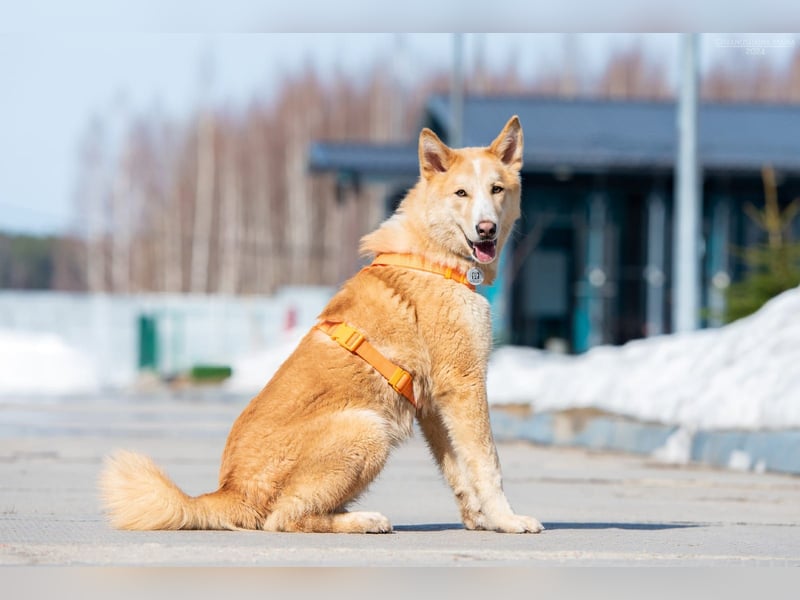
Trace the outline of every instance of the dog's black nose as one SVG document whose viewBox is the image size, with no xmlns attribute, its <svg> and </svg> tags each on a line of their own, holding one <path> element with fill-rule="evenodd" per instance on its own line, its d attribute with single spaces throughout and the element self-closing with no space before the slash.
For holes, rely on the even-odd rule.
<svg viewBox="0 0 800 600">
<path fill-rule="evenodd" d="M 479 236 L 481 240 L 487 239 L 491 239 L 495 236 L 497 229 L 496 223 L 486 220 L 488 221 L 482 221 L 476 225 L 476 231 Z"/>
</svg>

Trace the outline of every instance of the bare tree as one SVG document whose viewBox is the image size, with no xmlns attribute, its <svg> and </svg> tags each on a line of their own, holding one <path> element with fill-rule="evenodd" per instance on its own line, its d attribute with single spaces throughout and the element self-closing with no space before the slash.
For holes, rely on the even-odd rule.
<svg viewBox="0 0 800 600">
<path fill-rule="evenodd" d="M 785 66 L 769 60 L 764 56 L 746 56 L 739 54 L 727 54 L 712 64 L 703 78 L 701 92 L 704 100 L 721 101 L 800 103 L 800 48 L 795 50 Z"/>
<path fill-rule="evenodd" d="M 130 289 L 130 265 L 132 238 L 132 206 L 134 199 L 129 160 L 129 142 L 127 142 L 113 178 L 111 189 L 111 200 L 110 204 L 112 233 L 111 238 L 111 283 L 113 291 L 119 293 L 128 293 Z"/>
<path fill-rule="evenodd" d="M 413 140 L 430 94 L 448 92 L 449 73 L 436 71 L 413 81 L 402 74 L 402 61 L 391 55 L 380 61 L 359 81 L 343 74 L 323 82 L 311 66 L 282 81 L 272 102 L 257 97 L 246 107 L 215 108 L 207 101 L 190 122 L 173 122 L 150 114 L 128 128 L 117 150 L 103 146 L 102 128 L 88 132 L 82 155 L 82 177 L 76 204 L 85 224 L 85 275 L 73 275 L 94 291 L 154 291 L 239 294 L 270 294 L 283 285 L 297 283 L 335 284 L 358 268 L 357 239 L 382 219 L 386 185 L 307 173 L 308 149 L 313 140 L 389 142 Z M 479 93 L 662 99 L 672 96 L 663 65 L 637 44 L 613 54 L 595 80 L 581 72 L 577 40 L 565 39 L 565 60 L 573 66 L 545 65 L 531 73 L 521 73 L 514 62 L 489 70 L 479 56 L 465 79 L 466 90 Z M 745 68 L 724 61 L 714 65 L 704 79 L 704 99 L 800 102 L 800 49 L 786 66 L 754 61 Z M 535 230 L 520 246 L 515 268 L 536 243 L 542 232 Z M 397 37 L 394 50 L 405 53 L 402 37 Z M 412 68 L 413 56 L 402 59 Z"/>
<path fill-rule="evenodd" d="M 161 233 L 164 241 L 163 245 L 164 255 L 162 259 L 164 263 L 164 271 L 163 288 L 165 292 L 175 293 L 183 291 L 184 270 L 183 265 L 183 250 L 184 228 L 181 209 L 180 179 L 177 172 L 177 161 L 168 156 L 167 163 L 171 165 L 173 171 L 167 176 L 165 184 L 163 212 L 161 222 Z"/>
<path fill-rule="evenodd" d="M 628 48 L 616 52 L 612 54 L 596 83 L 596 92 L 599 96 L 614 99 L 644 99 L 651 100 L 666 99 L 673 95 L 668 86 L 666 79 L 664 66 L 657 62 L 644 52 L 640 44 L 635 44 Z"/>
<path fill-rule="evenodd" d="M 240 165 L 237 160 L 236 131 L 230 132 L 223 140 L 224 148 L 222 176 L 220 220 L 221 239 L 220 260 L 220 269 L 218 289 L 220 293 L 233 295 L 238 292 L 239 278 L 239 272 L 241 261 L 239 241 L 241 219 L 240 215 L 241 195 L 241 174 Z"/>
<path fill-rule="evenodd" d="M 206 293 L 208 289 L 209 258 L 211 239 L 214 196 L 216 157 L 215 153 L 214 136 L 215 129 L 214 118 L 210 112 L 202 111 L 198 119 L 197 138 L 196 184 L 194 208 L 194 222 L 192 236 L 191 269 L 190 291 L 194 293 Z"/>
</svg>

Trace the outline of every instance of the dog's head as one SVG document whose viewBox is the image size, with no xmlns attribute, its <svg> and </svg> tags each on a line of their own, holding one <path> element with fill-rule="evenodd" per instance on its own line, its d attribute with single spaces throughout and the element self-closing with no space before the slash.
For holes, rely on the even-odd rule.
<svg viewBox="0 0 800 600">
<path fill-rule="evenodd" d="M 422 129 L 419 140 L 419 157 L 427 224 L 432 240 L 448 253 L 485 265 L 492 263 L 496 260 L 520 212 L 520 173 L 523 151 L 523 133 L 518 117 L 514 116 L 508 122 L 498 136 L 488 147 L 455 149 L 448 147 L 429 129 Z"/>
</svg>

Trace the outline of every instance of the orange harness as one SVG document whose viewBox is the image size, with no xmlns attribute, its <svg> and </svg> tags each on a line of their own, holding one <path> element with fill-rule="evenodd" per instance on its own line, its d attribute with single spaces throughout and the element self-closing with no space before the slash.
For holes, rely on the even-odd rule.
<svg viewBox="0 0 800 600">
<path fill-rule="evenodd" d="M 407 398 L 413 406 L 417 406 L 413 390 L 413 379 L 409 373 L 386 358 L 355 329 L 345 323 L 338 323 L 327 321 L 317 324 L 317 328 L 323 331 L 348 351 L 361 357 L 381 374 L 395 390 Z"/>
<path fill-rule="evenodd" d="M 328 335 L 341 346 L 348 351 L 359 356 L 369 364 L 385 378 L 394 390 L 402 395 L 417 409 L 417 405 L 413 390 L 413 378 L 407 371 L 391 362 L 372 345 L 365 338 L 362 333 L 346 323 L 329 321 L 322 321 L 315 326 Z M 428 262 L 420 257 L 408 254 L 382 254 L 377 256 L 368 268 L 386 266 L 400 266 L 439 274 L 446 278 L 465 285 L 474 291 L 476 287 L 471 284 L 467 274 L 455 269 Z"/>
</svg>

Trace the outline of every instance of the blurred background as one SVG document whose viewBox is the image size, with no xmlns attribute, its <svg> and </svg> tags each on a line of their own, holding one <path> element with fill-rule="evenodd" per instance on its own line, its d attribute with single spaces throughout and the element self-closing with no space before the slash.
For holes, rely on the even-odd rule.
<svg viewBox="0 0 800 600">
<path fill-rule="evenodd" d="M 359 268 L 358 239 L 385 218 L 417 178 L 416 140 L 421 126 L 431 127 L 451 145 L 486 145 L 512 114 L 520 115 L 524 129 L 523 217 L 504 256 L 501 281 L 483 292 L 492 304 L 497 344 L 571 354 L 679 331 L 720 326 L 757 310 L 768 299 L 800 284 L 800 218 L 800 36 L 793 34 L 510 34 L 480 33 L 242 34 L 36 33 L 11 31 L 0 35 L 0 318 L 0 393 L 79 392 L 147 384 L 237 380 L 241 390 L 261 387 L 336 288 Z"/>
</svg>

